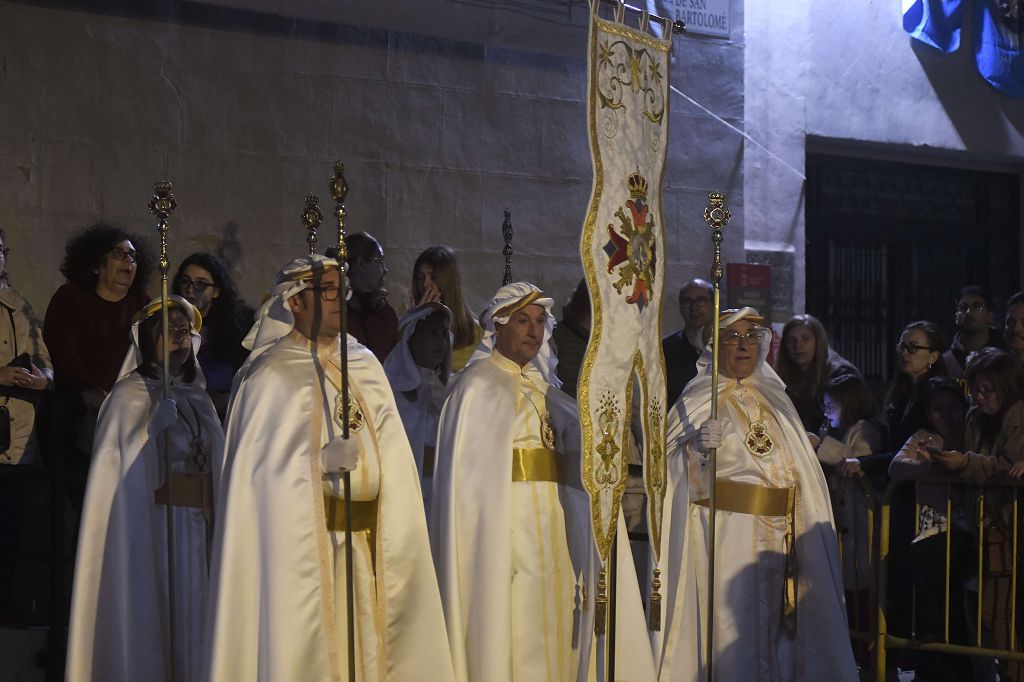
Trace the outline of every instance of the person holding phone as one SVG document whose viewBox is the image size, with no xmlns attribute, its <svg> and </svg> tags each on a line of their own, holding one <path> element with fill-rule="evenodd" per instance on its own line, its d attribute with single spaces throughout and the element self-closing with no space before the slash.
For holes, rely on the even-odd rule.
<svg viewBox="0 0 1024 682">
<path fill-rule="evenodd" d="M 0 228 L 0 516 L 5 520 L 0 526 L 0 546 L 5 548 L 6 561 L 0 562 L 0 620 L 7 622 L 20 622 L 24 616 L 15 605 L 15 587 L 19 570 L 25 571 L 22 561 L 22 538 L 32 534 L 28 527 L 31 511 L 30 498 L 35 489 L 30 482 L 39 459 L 35 435 L 35 406 L 44 393 L 52 388 L 53 376 L 49 355 L 31 306 L 21 293 L 10 286 L 7 269 L 10 251 L 4 231 Z"/>
</svg>

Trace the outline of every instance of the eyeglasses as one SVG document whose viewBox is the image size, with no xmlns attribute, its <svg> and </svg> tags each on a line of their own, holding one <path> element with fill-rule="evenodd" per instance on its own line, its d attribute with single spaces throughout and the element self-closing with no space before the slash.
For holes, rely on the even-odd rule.
<svg viewBox="0 0 1024 682">
<path fill-rule="evenodd" d="M 906 351 L 909 355 L 915 355 L 919 350 L 932 351 L 933 349 L 913 343 L 903 342 L 898 342 L 895 347 L 898 354 Z"/>
<path fill-rule="evenodd" d="M 986 310 L 986 305 L 982 302 L 976 302 L 973 304 L 969 305 L 965 303 L 957 306 L 956 311 L 958 313 L 965 314 L 969 312 L 982 312 Z"/>
<path fill-rule="evenodd" d="M 116 260 L 121 261 L 128 260 L 133 263 L 138 263 L 138 253 L 134 250 L 128 250 L 118 247 L 116 247 L 110 251 L 110 255 Z"/>
<path fill-rule="evenodd" d="M 9 247 L 5 246 L 0 246 L 0 256 L 4 257 L 6 258 L 10 252 L 11 250 Z"/>
<path fill-rule="evenodd" d="M 708 297 L 700 297 L 694 298 L 684 297 L 680 299 L 680 307 L 706 307 L 711 303 L 711 299 Z"/>
<path fill-rule="evenodd" d="M 329 287 L 311 287 L 306 288 L 310 291 L 319 292 L 321 300 L 326 302 L 339 300 L 340 288 L 335 286 Z"/>
<path fill-rule="evenodd" d="M 217 286 L 213 283 L 202 280 L 193 280 L 186 276 L 183 275 L 178 278 L 177 283 L 179 289 L 183 292 L 191 290 L 194 294 L 203 295 L 207 288 Z"/>
<path fill-rule="evenodd" d="M 749 345 L 758 345 L 764 337 L 764 332 L 755 330 L 742 335 L 734 331 L 728 331 L 720 335 L 720 341 L 722 345 L 729 346 L 736 346 L 740 345 L 741 341 Z"/>
</svg>

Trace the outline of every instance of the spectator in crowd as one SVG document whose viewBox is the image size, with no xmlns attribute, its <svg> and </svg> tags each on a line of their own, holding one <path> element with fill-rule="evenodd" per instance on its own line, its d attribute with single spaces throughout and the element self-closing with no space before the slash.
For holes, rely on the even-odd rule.
<svg viewBox="0 0 1024 682">
<path fill-rule="evenodd" d="M 225 417 L 228 399 L 234 376 L 249 354 L 241 343 L 253 323 L 255 312 L 240 299 L 238 289 L 228 270 L 218 257 L 210 253 L 198 252 L 190 255 L 182 262 L 173 281 L 173 291 L 198 309 L 203 319 L 201 331 L 202 340 L 197 357 L 206 382 L 206 388 L 221 420 Z"/>
<path fill-rule="evenodd" d="M 99 407 L 116 381 L 120 367 L 131 342 L 132 316 L 148 302 L 146 287 L 152 267 L 152 259 L 144 240 L 121 229 L 103 224 L 96 224 L 69 240 L 60 270 L 68 281 L 53 294 L 45 315 L 43 337 L 53 362 L 57 394 L 65 400 L 66 466 L 68 493 L 74 507 L 80 509 Z"/>
<path fill-rule="evenodd" d="M 678 300 L 680 313 L 684 322 L 683 328 L 665 337 L 662 342 L 665 359 L 667 387 L 666 400 L 669 407 L 676 402 L 688 382 L 695 377 L 697 372 L 696 362 L 706 346 L 705 331 L 713 315 L 712 297 L 714 289 L 712 284 L 700 278 L 689 280 L 680 290 Z"/>
<path fill-rule="evenodd" d="M 419 473 L 425 509 L 428 517 L 433 477 L 438 420 L 446 397 L 452 353 L 451 311 L 441 303 L 434 301 L 409 309 L 401 318 L 399 328 L 401 340 L 383 364 Z"/>
<path fill-rule="evenodd" d="M 482 337 L 483 333 L 464 297 L 456 252 L 448 246 L 431 246 L 418 256 L 413 268 L 412 295 L 413 305 L 417 307 L 427 303 L 438 302 L 450 309 L 452 315 L 451 328 L 453 339 L 451 370 L 458 371 L 465 366 Z"/>
<path fill-rule="evenodd" d="M 892 377 L 886 398 L 885 416 L 888 430 L 887 449 L 893 451 L 899 449 L 914 432 L 928 425 L 924 404 L 924 397 L 928 378 L 948 375 L 941 351 L 945 344 L 941 330 L 933 322 L 922 320 L 910 323 L 904 329 L 896 346 L 897 370 Z"/>
<path fill-rule="evenodd" d="M 858 373 L 856 368 L 830 348 L 826 332 L 820 321 L 809 313 L 793 317 L 783 328 L 780 347 L 775 363 L 775 370 L 786 385 L 786 391 L 797 410 L 806 431 L 810 433 L 817 433 L 822 426 L 824 418 L 821 407 L 822 391 L 827 381 L 838 376 Z"/>
<path fill-rule="evenodd" d="M 1008 301 L 1004 324 L 1004 337 L 1007 345 L 1007 349 L 1024 367 L 1024 291 L 1014 294 Z"/>
<path fill-rule="evenodd" d="M 933 377 L 947 375 L 941 352 L 945 345 L 942 333 L 934 323 L 922 320 L 910 323 L 904 329 L 896 346 L 897 368 L 892 377 L 885 400 L 885 415 L 887 430 L 885 449 L 888 454 L 897 451 L 913 433 L 928 426 L 925 404 L 927 381 Z M 908 636 L 911 631 L 913 602 L 912 598 L 913 576 L 910 570 L 910 544 L 914 535 L 913 518 L 913 490 L 905 487 L 894 493 L 892 504 L 892 523 L 890 533 L 892 550 L 888 580 L 890 631 Z"/>
<path fill-rule="evenodd" d="M 950 471 L 958 472 L 966 479 L 975 483 L 983 483 L 997 472 L 1007 472 L 1016 479 L 1024 475 L 1024 371 L 1008 353 L 987 347 L 973 354 L 967 368 L 967 381 L 973 404 L 968 416 L 964 452 L 949 449 L 933 455 L 933 459 Z"/>
<path fill-rule="evenodd" d="M 964 447 L 967 402 L 960 385 L 949 377 L 933 377 L 926 382 L 924 402 L 927 423 L 910 436 L 891 462 L 889 472 L 892 479 L 899 481 L 916 481 L 916 501 L 919 506 L 918 531 L 912 542 L 911 551 L 914 584 L 917 592 L 916 617 L 919 639 L 923 641 L 943 641 L 946 595 L 945 570 L 947 538 L 950 544 L 949 618 L 950 642 L 960 644 L 973 643 L 968 636 L 965 584 L 976 576 L 975 541 L 967 515 L 972 504 L 965 490 L 940 483 L 930 483 L 926 479 L 949 475 L 950 471 L 938 463 L 931 453 L 939 454 L 944 449 L 959 450 Z M 931 653 L 920 660 L 918 672 L 929 680 L 965 681 L 972 679 L 971 664 L 962 657 Z M 947 518 L 947 505 L 952 509 L 952 519 Z"/>
<path fill-rule="evenodd" d="M 35 430 L 36 405 L 44 393 L 52 387 L 53 377 L 50 360 L 39 325 L 27 300 L 10 285 L 7 267 L 10 250 L 4 230 L 0 228 L 0 519 L 0 547 L 4 547 L 5 560 L 0 563 L 0 622 L 22 622 L 16 615 L 15 598 L 16 575 L 20 568 L 31 510 L 31 481 L 40 461 Z"/>
<path fill-rule="evenodd" d="M 965 369 L 970 353 L 988 347 L 1006 350 L 1006 343 L 1000 331 L 992 325 L 994 317 L 991 299 L 986 291 L 980 286 L 972 285 L 962 288 L 957 298 L 955 310 L 955 321 L 957 330 L 950 346 L 943 356 L 949 376 L 962 383 L 965 378 Z"/>
<path fill-rule="evenodd" d="M 558 359 L 556 371 L 557 376 L 562 383 L 561 389 L 575 398 L 577 393 L 578 380 L 582 362 L 589 340 L 591 324 L 591 313 L 589 295 L 585 279 L 581 279 L 562 311 L 562 318 L 555 326 L 552 333 L 552 340 Z"/>
<path fill-rule="evenodd" d="M 810 434 L 809 438 L 823 467 L 829 490 L 840 547 L 848 619 L 852 628 L 863 629 L 869 621 L 868 590 L 872 576 L 869 560 L 868 521 L 864 490 L 856 479 L 865 475 L 861 464 L 881 451 L 884 441 L 883 429 L 876 419 L 877 411 L 870 390 L 858 373 L 837 375 L 826 383 L 822 393 L 822 407 L 826 423 L 821 440 Z M 867 650 L 862 646 L 855 645 L 854 654 L 863 665 L 867 660 Z"/>
<path fill-rule="evenodd" d="M 345 241 L 347 252 L 346 259 L 351 296 L 348 302 L 348 333 L 373 352 L 379 361 L 383 362 L 398 342 L 398 315 L 387 299 L 387 290 L 383 288 L 383 281 L 389 271 L 382 247 L 373 236 L 365 232 L 358 232 L 346 236 Z M 336 247 L 330 247 L 324 252 L 330 259 L 338 256 Z"/>
</svg>

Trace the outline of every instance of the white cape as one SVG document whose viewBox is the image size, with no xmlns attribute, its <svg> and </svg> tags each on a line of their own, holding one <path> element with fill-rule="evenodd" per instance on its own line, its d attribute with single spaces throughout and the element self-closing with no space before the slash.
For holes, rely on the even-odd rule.
<svg viewBox="0 0 1024 682">
<path fill-rule="evenodd" d="M 324 442 L 323 423 L 332 419 L 333 404 L 326 404 L 313 349 L 293 333 L 278 339 L 252 363 L 238 386 L 229 412 L 223 489 L 214 546 L 211 647 L 206 680 L 252 682 L 259 680 L 339 680 L 345 677 L 338 650 L 346 645 L 335 629 L 333 549 L 326 526 L 319 452 Z M 381 624 L 377 642 L 360 645 L 377 647 L 380 679 L 389 682 L 445 681 L 452 678 L 447 638 L 430 552 L 416 469 L 386 377 L 373 354 L 349 336 L 348 357 L 351 382 L 366 408 L 365 418 L 376 435 L 381 462 L 375 540 L 375 595 L 377 622 Z M 341 355 L 335 346 L 334 361 Z"/>
<path fill-rule="evenodd" d="M 117 382 L 100 410 L 79 535 L 69 629 L 66 679 L 70 682 L 131 682 L 169 679 L 166 506 L 154 504 L 154 491 L 162 485 L 163 467 L 158 450 L 159 436 L 148 433 L 151 412 L 162 396 L 162 383 L 131 372 Z M 203 629 L 208 585 L 208 525 L 201 508 L 173 507 L 175 568 L 176 680 L 197 679 L 205 641 Z M 199 381 L 190 384 L 173 382 L 171 395 L 186 418 L 192 419 L 191 405 L 199 416 L 210 450 L 211 490 L 215 491 L 223 448 L 223 434 L 214 407 Z M 172 451 L 189 453 L 191 437 L 180 423 L 167 431 Z M 177 458 L 172 458 L 174 469 L 179 470 Z"/>
<path fill-rule="evenodd" d="M 782 381 L 765 363 L 762 351 L 759 369 L 743 383 L 762 395 L 782 430 L 783 442 L 775 444 L 777 453 L 786 457 L 797 486 L 795 514 L 796 527 L 797 601 L 794 639 L 782 632 L 782 603 L 767 592 L 780 589 L 784 557 L 766 546 L 759 547 L 758 524 L 763 517 L 719 511 L 717 521 L 715 628 L 715 682 L 740 680 L 826 680 L 830 682 L 855 682 L 858 678 L 850 644 L 836 536 L 826 481 Z M 665 627 L 661 637 L 654 637 L 662 682 L 704 681 L 707 509 L 691 503 L 691 496 L 708 490 L 707 472 L 684 445 L 696 436 L 696 429 L 710 417 L 711 377 L 707 351 L 698 365 L 699 375 L 689 383 L 667 418 L 669 484 L 667 488 L 661 565 L 666 568 Z M 773 485 L 761 479 L 743 442 L 748 427 L 725 398 L 736 388 L 737 381 L 721 377 L 718 417 L 723 424 L 723 442 L 718 451 L 718 476 L 747 483 Z M 771 614 L 765 621 L 758 615 Z"/>
<path fill-rule="evenodd" d="M 511 570 L 511 463 L 518 378 L 483 358 L 459 372 L 441 414 L 431 514 L 431 538 L 448 629 L 456 678 L 460 682 L 508 682 L 511 678 L 512 637 Z M 582 585 L 583 601 L 574 619 L 573 649 L 585 663 L 579 667 L 578 681 L 605 680 L 603 665 L 604 637 L 595 642 L 593 621 L 599 559 L 590 526 L 589 498 L 576 481 L 576 486 L 558 485 L 559 497 L 564 510 L 570 556 L 577 579 Z M 624 522 L 620 514 L 618 547 L 616 679 L 637 682 L 653 680 L 655 675 L 637 581 Z M 547 410 L 552 416 L 559 448 L 568 461 L 561 471 L 579 472 L 580 430 L 575 402 L 556 388 L 549 386 L 546 393 Z"/>
</svg>

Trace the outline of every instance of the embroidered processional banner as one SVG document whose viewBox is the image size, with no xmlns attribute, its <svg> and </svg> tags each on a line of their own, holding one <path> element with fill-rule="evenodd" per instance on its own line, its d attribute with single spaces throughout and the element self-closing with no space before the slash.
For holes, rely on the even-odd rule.
<svg viewBox="0 0 1024 682">
<path fill-rule="evenodd" d="M 627 458 L 631 444 L 634 406 L 643 438 L 642 448 L 651 544 L 657 566 L 665 482 L 665 370 L 661 344 L 662 288 L 664 276 L 664 226 L 661 197 L 668 131 L 668 64 L 672 35 L 660 38 L 648 34 L 645 14 L 639 30 L 598 17 L 594 11 L 589 29 L 588 131 L 594 170 L 594 184 L 581 240 L 581 255 L 592 306 L 592 333 L 580 374 L 578 396 L 584 451 L 581 476 L 591 500 L 592 525 L 603 567 L 609 557 L 628 473 Z M 652 591 L 652 628 L 658 628 L 661 596 Z M 598 586 L 598 606 L 604 602 L 603 581 Z M 634 382 L 639 388 L 639 396 L 634 396 Z M 660 574 L 655 567 L 655 589 Z"/>
</svg>

